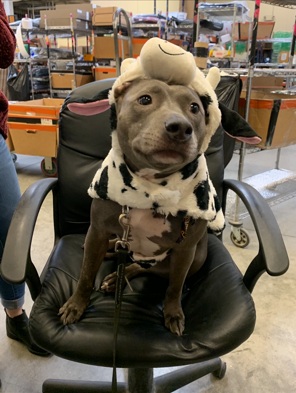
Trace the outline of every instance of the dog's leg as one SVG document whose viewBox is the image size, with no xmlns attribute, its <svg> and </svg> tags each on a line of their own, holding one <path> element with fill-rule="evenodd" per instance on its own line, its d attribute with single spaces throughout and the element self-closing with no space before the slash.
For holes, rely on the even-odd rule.
<svg viewBox="0 0 296 393">
<path fill-rule="evenodd" d="M 105 277 L 103 281 L 100 289 L 106 292 L 109 293 L 115 292 L 116 286 L 117 271 Z M 134 263 L 125 268 L 125 277 L 129 280 L 137 275 L 142 272 L 147 270 L 141 267 L 136 263 Z"/>
<path fill-rule="evenodd" d="M 182 310 L 181 301 L 182 289 L 188 272 L 194 259 L 196 247 L 188 249 L 187 247 L 185 254 L 183 249 L 173 251 L 170 257 L 169 285 L 167 289 L 164 304 L 164 310 L 165 326 L 173 332 L 181 336 L 185 327 L 185 318 Z"/>
<path fill-rule="evenodd" d="M 97 272 L 107 252 L 109 243 L 109 234 L 100 231 L 91 224 L 86 237 L 85 246 L 85 251 L 81 274 L 78 283 L 77 288 L 75 292 L 59 311 L 59 315 L 61 315 L 61 319 L 64 324 L 65 325 L 74 323 L 78 321 L 83 313 L 89 302 L 90 296 L 93 290 L 93 283 Z"/>
</svg>

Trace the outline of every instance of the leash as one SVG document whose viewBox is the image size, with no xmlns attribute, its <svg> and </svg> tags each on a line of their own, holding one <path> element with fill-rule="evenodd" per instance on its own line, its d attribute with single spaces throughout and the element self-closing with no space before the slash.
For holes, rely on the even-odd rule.
<svg viewBox="0 0 296 393">
<path fill-rule="evenodd" d="M 127 263 L 128 255 L 130 252 L 130 244 L 128 240 L 129 232 L 130 228 L 129 221 L 129 209 L 127 206 L 123 206 L 122 213 L 119 217 L 119 222 L 123 229 L 123 234 L 122 239 L 117 241 L 115 245 L 115 251 L 118 255 L 117 277 L 116 280 L 115 301 L 114 320 L 114 329 L 113 334 L 114 338 L 113 347 L 113 364 L 112 387 L 112 393 L 117 393 L 117 378 L 116 365 L 117 343 L 117 339 L 118 333 L 123 292 L 124 288 L 124 281 L 128 281 L 125 276 L 125 268 Z"/>
</svg>

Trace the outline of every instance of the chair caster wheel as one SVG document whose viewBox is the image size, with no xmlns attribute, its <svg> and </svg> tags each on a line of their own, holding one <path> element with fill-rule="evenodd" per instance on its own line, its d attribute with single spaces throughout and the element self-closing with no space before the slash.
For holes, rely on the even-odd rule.
<svg viewBox="0 0 296 393">
<path fill-rule="evenodd" d="M 15 153 L 11 153 L 11 156 L 14 163 L 17 161 L 17 155 Z"/>
<path fill-rule="evenodd" d="M 52 169 L 47 169 L 45 163 L 45 159 L 42 160 L 41 165 L 41 169 L 44 174 L 48 177 L 56 177 L 57 175 L 57 162 L 55 158 L 52 158 Z"/>
<path fill-rule="evenodd" d="M 235 246 L 240 248 L 244 248 L 248 246 L 250 242 L 250 238 L 248 232 L 243 228 L 241 228 L 239 229 L 240 233 L 240 240 L 237 239 L 233 231 L 232 233 L 231 231 L 230 238 L 232 242 Z"/>
<path fill-rule="evenodd" d="M 226 371 L 226 364 L 225 362 L 221 360 L 221 365 L 219 369 L 214 371 L 213 373 L 212 371 L 212 374 L 215 378 L 222 379 L 224 378 Z"/>
</svg>

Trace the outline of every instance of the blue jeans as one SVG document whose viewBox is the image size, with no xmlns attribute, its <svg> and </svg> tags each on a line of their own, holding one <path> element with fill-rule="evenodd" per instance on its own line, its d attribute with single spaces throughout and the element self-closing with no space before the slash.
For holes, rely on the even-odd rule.
<svg viewBox="0 0 296 393">
<path fill-rule="evenodd" d="M 10 152 L 2 135 L 0 135 L 0 263 L 1 261 L 4 247 L 11 219 L 21 196 L 21 193 L 15 168 Z M 21 307 L 24 303 L 25 287 L 25 283 L 18 285 L 14 285 L 7 283 L 0 275 L 0 292 L 1 302 L 4 307 L 11 310 Z"/>
</svg>

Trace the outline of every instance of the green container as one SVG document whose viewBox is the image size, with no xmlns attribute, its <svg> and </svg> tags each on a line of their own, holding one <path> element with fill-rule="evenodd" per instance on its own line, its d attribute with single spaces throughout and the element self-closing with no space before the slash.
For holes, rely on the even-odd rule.
<svg viewBox="0 0 296 393">
<path fill-rule="evenodd" d="M 238 42 L 237 44 L 236 42 L 236 54 L 242 54 L 246 52 L 246 44 L 242 42 Z"/>
</svg>

